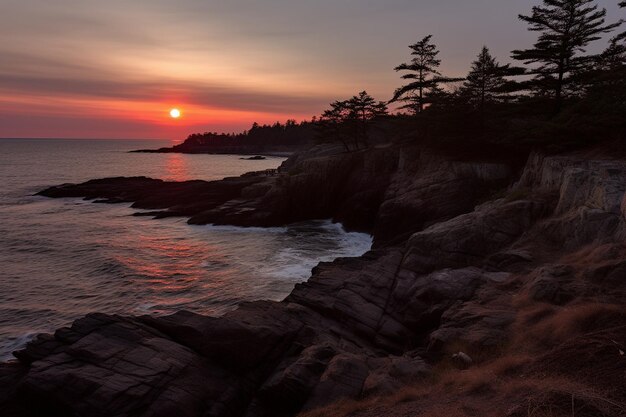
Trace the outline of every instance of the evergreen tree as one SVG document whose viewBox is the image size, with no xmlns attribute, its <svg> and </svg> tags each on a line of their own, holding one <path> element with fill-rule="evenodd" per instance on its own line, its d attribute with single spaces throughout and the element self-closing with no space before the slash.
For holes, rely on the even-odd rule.
<svg viewBox="0 0 626 417">
<path fill-rule="evenodd" d="M 626 63 L 626 44 L 616 37 L 611 40 L 608 48 L 599 56 L 598 63 L 598 70 L 604 71 L 608 71 L 613 70 L 619 67 L 623 67 Z"/>
<path fill-rule="evenodd" d="M 611 41 L 608 48 L 599 55 L 595 69 L 584 76 L 587 82 L 586 89 L 589 97 L 605 104 L 604 108 L 611 108 L 607 111 L 621 111 L 623 113 L 626 106 L 626 43 L 619 37 L 614 37 Z"/>
<path fill-rule="evenodd" d="M 513 51 L 513 58 L 522 61 L 527 65 L 538 64 L 537 68 L 533 71 L 536 75 L 535 79 L 530 83 L 531 87 L 554 97 L 556 112 L 560 111 L 565 93 L 575 87 L 573 75 L 578 72 L 584 72 L 594 61 L 594 57 L 582 55 L 585 51 L 585 47 L 590 43 L 599 39 L 601 35 L 612 31 L 619 23 L 605 25 L 606 9 L 600 9 L 594 4 L 594 0 L 543 0 L 543 6 L 534 6 L 531 15 L 519 15 L 519 19 L 529 24 L 529 30 L 540 32 L 539 38 L 531 49 Z"/>
<path fill-rule="evenodd" d="M 391 102 L 399 101 L 403 101 L 407 103 L 403 108 L 411 110 L 416 113 L 421 113 L 424 109 L 425 105 L 433 102 L 434 97 L 438 91 L 438 84 L 460 81 L 463 79 L 444 78 L 438 70 L 441 62 L 437 57 L 439 53 L 438 49 L 431 41 L 432 35 L 428 35 L 414 45 L 410 45 L 412 60 L 408 63 L 404 63 L 396 67 L 394 71 L 408 71 L 401 78 L 407 80 L 413 80 L 408 84 L 399 88 L 395 91 Z"/>
<path fill-rule="evenodd" d="M 347 152 L 351 150 L 351 144 L 355 150 L 359 150 L 361 144 L 367 147 L 370 127 L 373 121 L 388 114 L 387 105 L 383 102 L 378 102 L 364 91 L 347 100 L 341 101 L 336 101 L 330 104 L 331 107 L 322 114 L 320 121 L 320 136 L 326 140 L 337 140 L 342 142 Z"/>
<path fill-rule="evenodd" d="M 349 141 L 349 137 L 346 133 L 344 127 L 344 122 L 349 118 L 349 110 L 347 106 L 347 101 L 335 101 L 330 104 L 330 108 L 324 111 L 319 120 L 319 126 L 318 139 L 325 141 L 340 141 L 344 146 L 347 152 L 350 152 Z"/>
<path fill-rule="evenodd" d="M 349 109 L 349 119 L 357 120 L 363 123 L 384 116 L 388 115 L 387 105 L 383 102 L 378 102 L 365 91 L 364 91 L 346 101 L 347 108 Z"/>
<path fill-rule="evenodd" d="M 470 103 L 482 110 L 486 104 L 498 101 L 502 98 L 502 95 L 506 81 L 505 77 L 508 66 L 500 66 L 485 45 L 477 58 L 472 64 L 471 69 L 461 89 L 461 95 L 467 97 Z"/>
<path fill-rule="evenodd" d="M 359 143 L 362 142 L 364 146 L 368 146 L 370 122 L 376 119 L 387 115 L 388 111 L 386 103 L 382 102 L 378 102 L 365 91 L 363 91 L 358 95 L 352 97 L 346 104 L 349 111 L 349 115 L 348 119 L 353 125 L 354 132 L 353 136 L 356 148 L 359 149 Z"/>
</svg>

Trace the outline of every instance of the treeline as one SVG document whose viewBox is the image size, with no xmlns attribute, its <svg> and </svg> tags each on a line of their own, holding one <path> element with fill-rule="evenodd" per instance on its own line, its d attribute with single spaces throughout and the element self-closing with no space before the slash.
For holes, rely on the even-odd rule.
<svg viewBox="0 0 626 417">
<path fill-rule="evenodd" d="M 348 100 L 332 102 L 319 121 L 319 141 L 339 141 L 349 150 L 357 150 L 368 145 L 370 131 L 378 126 L 389 126 L 390 118 L 396 124 L 395 132 L 408 137 L 456 143 L 460 141 L 571 143 L 623 138 L 626 134 L 626 32 L 618 33 L 623 20 L 606 23 L 606 10 L 599 8 L 594 0 L 543 0 L 542 5 L 533 7 L 530 14 L 518 16 L 537 37 L 536 43 L 524 49 L 513 50 L 510 55 L 517 64 L 501 65 L 486 46 L 480 50 L 467 75 L 462 78 L 449 77 L 440 72 L 439 51 L 430 34 L 411 46 L 411 59 L 395 68 L 405 83 L 396 90 L 388 103 L 378 102 L 364 92 Z M 602 53 L 592 54 L 587 51 L 590 45 L 612 35 Z M 397 106 L 399 112 L 390 117 L 385 104 Z M 618 6 L 626 7 L 623 0 Z"/>
<path fill-rule="evenodd" d="M 275 146 L 298 147 L 315 142 L 340 142 L 346 151 L 356 151 L 367 147 L 381 138 L 412 139 L 456 144 L 474 142 L 573 145 L 593 141 L 620 139 L 626 137 L 626 32 L 620 30 L 623 20 L 606 23 L 606 9 L 600 9 L 594 0 L 543 0 L 541 5 L 533 7 L 529 13 L 518 16 L 538 36 L 534 44 L 511 52 L 512 63 L 502 65 L 486 46 L 481 47 L 466 77 L 451 77 L 441 73 L 440 52 L 431 34 L 410 45 L 410 60 L 395 67 L 403 82 L 386 101 L 377 101 L 364 90 L 351 98 L 335 101 L 317 118 L 299 123 L 291 119 L 284 124 L 262 125 L 255 123 L 247 132 L 228 134 L 209 132 L 190 135 L 182 147 L 232 147 L 253 146 L 264 148 Z M 593 54 L 588 52 L 589 45 L 609 38 L 602 52 Z M 619 7 L 626 8 L 626 1 L 619 1 Z M 388 109 L 395 107 L 393 114 Z"/>
<path fill-rule="evenodd" d="M 278 122 L 271 125 L 267 124 L 261 125 L 255 122 L 250 129 L 240 133 L 221 133 L 213 132 L 197 133 L 189 135 L 183 145 L 189 147 L 239 147 L 250 146 L 263 148 L 276 147 L 294 147 L 303 146 L 312 142 L 316 134 L 315 125 L 315 120 L 298 122 L 294 120 L 288 120 L 285 124 Z"/>
</svg>

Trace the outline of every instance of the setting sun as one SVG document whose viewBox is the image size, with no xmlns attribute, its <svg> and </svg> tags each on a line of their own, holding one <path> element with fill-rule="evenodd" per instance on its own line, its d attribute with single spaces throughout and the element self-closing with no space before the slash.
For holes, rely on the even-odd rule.
<svg viewBox="0 0 626 417">
<path fill-rule="evenodd" d="M 169 111 L 170 117 L 175 118 L 175 119 L 180 117 L 181 115 L 181 113 L 179 109 L 174 108 Z"/>
</svg>

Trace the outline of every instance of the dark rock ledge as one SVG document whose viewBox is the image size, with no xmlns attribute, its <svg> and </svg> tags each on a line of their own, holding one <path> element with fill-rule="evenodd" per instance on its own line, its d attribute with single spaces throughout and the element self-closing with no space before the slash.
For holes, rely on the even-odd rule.
<svg viewBox="0 0 626 417">
<path fill-rule="evenodd" d="M 605 332 L 601 339 L 593 339 L 598 352 L 612 352 L 626 344 L 626 279 L 626 162 L 590 161 L 574 157 L 531 155 L 521 175 L 505 162 L 465 161 L 413 148 L 391 147 L 348 155 L 317 150 L 290 158 L 276 177 L 250 176 L 209 183 L 198 181 L 176 184 L 143 178 L 94 180 L 84 184 L 54 187 L 41 193 L 53 197 L 83 197 L 111 202 L 133 202 L 133 207 L 155 210 L 155 216 L 189 216 L 192 223 L 225 223 L 241 225 L 274 225 L 302 219 L 324 217 L 346 222 L 350 228 L 374 232 L 376 248 L 362 257 L 320 264 L 306 283 L 299 284 L 283 302 L 252 302 L 218 319 L 183 311 L 168 317 L 126 317 L 92 314 L 50 335 L 42 335 L 17 354 L 18 362 L 0 366 L 0 409 L 9 416 L 291 416 L 347 398 L 383 395 L 430 378 L 438 363 L 461 347 L 479 364 L 497 355 L 518 336 L 520 326 L 529 332 L 546 318 L 600 303 L 607 308 L 599 320 L 587 322 L 580 332 Z M 596 362 L 558 368 L 557 352 L 576 352 L 577 358 L 591 336 L 544 344 L 527 374 L 552 370 L 611 392 L 613 404 L 624 400 L 626 365 L 611 354 L 592 356 Z M 538 306 L 553 313 L 534 313 Z"/>
</svg>

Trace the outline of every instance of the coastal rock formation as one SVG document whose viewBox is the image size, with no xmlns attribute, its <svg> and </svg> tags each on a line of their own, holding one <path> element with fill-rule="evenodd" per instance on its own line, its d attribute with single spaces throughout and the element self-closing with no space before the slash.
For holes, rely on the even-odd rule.
<svg viewBox="0 0 626 417">
<path fill-rule="evenodd" d="M 285 161 L 276 173 L 259 172 L 212 182 L 199 181 L 169 182 L 141 177 L 135 178 L 113 178 L 94 180 L 79 184 L 66 184 L 49 188 L 38 194 L 49 197 L 82 197 L 104 203 L 133 202 L 132 207 L 151 211 L 137 214 L 159 217 L 186 216 L 191 224 L 224 224 L 244 226 L 276 226 L 309 219 L 331 218 L 349 229 L 373 233 L 377 244 L 402 243 L 413 232 L 433 223 L 472 211 L 476 203 L 509 183 L 515 174 L 509 163 L 493 162 L 469 162 L 411 146 L 381 146 L 365 151 L 345 153 L 341 147 L 324 145 L 297 154 Z"/>
<path fill-rule="evenodd" d="M 216 182 L 166 183 L 143 178 L 100 180 L 48 189 L 42 195 L 96 198 L 110 202 L 133 201 L 136 208 L 160 210 L 157 215 L 186 215 L 194 222 L 226 222 L 243 225 L 270 225 L 319 216 L 352 221 L 350 227 L 375 233 L 375 249 L 361 257 L 319 264 L 308 281 L 297 285 L 284 302 L 250 302 L 218 319 L 185 312 L 165 317 L 126 317 L 92 314 L 51 335 L 42 335 L 16 354 L 19 362 L 0 367 L 0 403 L 6 415 L 31 416 L 44 410 L 48 416 L 264 416 L 325 415 L 324 407 L 342 399 L 385 398 L 408 384 L 417 386 L 398 402 L 397 413 L 435 416 L 443 403 L 457 404 L 470 415 L 484 415 L 486 403 L 501 415 L 524 416 L 531 404 L 559 404 L 562 399 L 581 404 L 594 415 L 619 416 L 626 408 L 626 362 L 623 354 L 626 343 L 626 161 L 590 160 L 581 156 L 532 154 L 521 174 L 508 163 L 464 160 L 411 147 L 393 146 L 343 155 L 319 148 L 287 160 L 276 177 L 253 175 Z M 390 415 L 378 399 L 345 412 L 353 416 Z M 459 367 L 458 351 L 472 360 Z"/>
</svg>

